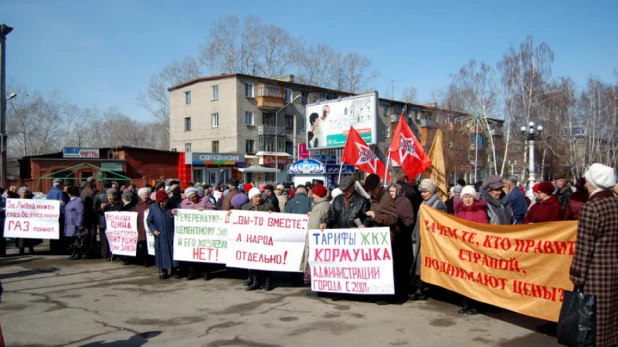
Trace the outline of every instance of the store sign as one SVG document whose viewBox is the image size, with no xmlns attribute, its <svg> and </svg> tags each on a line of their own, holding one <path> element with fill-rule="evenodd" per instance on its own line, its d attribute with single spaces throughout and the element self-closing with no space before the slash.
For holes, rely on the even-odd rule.
<svg viewBox="0 0 618 347">
<path fill-rule="evenodd" d="M 122 162 L 102 162 L 101 165 L 101 169 L 108 170 L 108 171 L 121 172 L 123 171 L 123 166 Z"/>
<path fill-rule="evenodd" d="M 63 158 L 98 158 L 100 157 L 98 148 L 90 148 L 70 147 L 63 147 Z"/>
<path fill-rule="evenodd" d="M 304 159 L 309 158 L 310 154 L 308 149 L 307 144 L 303 143 L 299 143 L 298 146 L 298 159 L 300 160 Z"/>
<path fill-rule="evenodd" d="M 288 171 L 289 174 L 321 174 L 326 172 L 325 165 L 318 161 L 311 159 L 304 159 L 295 162 L 289 166 Z"/>
<path fill-rule="evenodd" d="M 237 153 L 190 153 L 190 155 L 187 155 L 185 161 L 186 165 L 209 165 L 243 165 L 245 161 L 245 155 Z"/>
<path fill-rule="evenodd" d="M 288 157 L 282 156 L 276 156 L 264 155 L 263 158 L 263 165 L 287 165 L 288 163 Z"/>
<path fill-rule="evenodd" d="M 355 167 L 350 165 L 345 164 L 342 166 L 334 164 L 327 164 L 326 167 L 326 173 L 329 174 L 339 174 L 341 170 L 341 174 L 354 174 L 355 172 Z"/>
</svg>

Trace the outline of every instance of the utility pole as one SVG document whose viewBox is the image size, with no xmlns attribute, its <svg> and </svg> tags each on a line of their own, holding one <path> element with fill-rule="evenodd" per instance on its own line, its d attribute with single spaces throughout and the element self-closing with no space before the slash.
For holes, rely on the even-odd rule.
<svg viewBox="0 0 618 347">
<path fill-rule="evenodd" d="M 6 187 L 7 163 L 7 150 L 6 146 L 7 142 L 6 121 L 6 110 L 7 106 L 6 89 L 6 36 L 14 29 L 4 24 L 0 24 L 0 136 L 1 134 L 0 141 L 0 187 Z"/>
</svg>

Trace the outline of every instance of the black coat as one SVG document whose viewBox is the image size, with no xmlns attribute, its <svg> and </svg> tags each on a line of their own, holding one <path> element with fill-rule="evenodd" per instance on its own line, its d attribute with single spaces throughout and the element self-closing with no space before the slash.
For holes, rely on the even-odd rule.
<svg viewBox="0 0 618 347">
<path fill-rule="evenodd" d="M 272 194 L 265 196 L 264 201 L 265 205 L 266 203 L 270 203 L 273 207 L 273 212 L 281 212 L 279 205 L 279 201 L 275 194 L 274 193 L 270 193 Z"/>
<path fill-rule="evenodd" d="M 404 192 L 405 197 L 410 201 L 413 207 L 414 211 L 419 211 L 420 205 L 422 204 L 423 200 L 419 190 L 418 190 L 416 186 L 411 186 L 408 184 L 402 181 L 395 182 L 399 185 Z"/>
<path fill-rule="evenodd" d="M 367 218 L 366 213 L 370 208 L 370 202 L 359 194 L 355 193 L 347 210 L 345 209 L 344 198 L 343 194 L 336 197 L 332 202 L 332 204 L 325 219 L 325 223 L 327 224 L 327 228 L 333 229 L 350 228 L 356 228 L 357 226 L 353 221 L 358 218 L 363 225 Z"/>
<path fill-rule="evenodd" d="M 100 228 L 105 228 L 106 224 L 104 213 L 104 212 L 101 208 L 101 204 L 105 203 L 105 204 L 109 203 L 106 192 L 97 192 L 94 197 L 93 210 L 97 217 L 96 221 L 95 219 L 95 224 Z"/>
</svg>

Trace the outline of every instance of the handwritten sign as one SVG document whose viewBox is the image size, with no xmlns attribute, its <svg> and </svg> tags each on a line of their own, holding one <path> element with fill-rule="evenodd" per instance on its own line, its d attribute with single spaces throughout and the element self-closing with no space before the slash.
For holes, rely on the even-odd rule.
<svg viewBox="0 0 618 347">
<path fill-rule="evenodd" d="M 56 200 L 42 200 L 20 199 L 7 199 L 6 206 L 6 218 L 4 228 L 4 237 L 45 239 L 59 239 L 59 234 L 60 202 Z"/>
<path fill-rule="evenodd" d="M 105 212 L 106 224 L 106 236 L 112 253 L 116 255 L 135 256 L 136 254 L 138 234 L 137 227 L 137 212 Z"/>
<path fill-rule="evenodd" d="M 369 295 L 380 294 L 394 294 L 394 280 L 390 232 L 389 228 L 365 228 L 363 229 L 327 229 L 322 232 L 318 230 L 309 230 L 309 262 L 311 270 L 311 285 L 313 291 Z"/>
<path fill-rule="evenodd" d="M 443 287 L 474 299 L 523 314 L 556 322 L 559 315 L 565 289 L 571 290 L 573 286 L 569 279 L 569 269 L 575 249 L 577 222 L 558 222 L 521 225 L 500 226 L 475 223 L 453 217 L 421 204 L 420 216 L 421 252 L 421 276 L 423 281 Z"/>
<path fill-rule="evenodd" d="M 228 245 L 228 224 L 225 223 L 227 211 L 203 211 L 178 209 L 175 215 L 174 254 L 174 260 L 181 261 L 216 263 L 226 264 Z"/>
<path fill-rule="evenodd" d="M 299 272 L 306 237 L 308 217 L 306 215 L 233 210 L 228 219 L 228 249 L 227 266 L 232 267 L 272 271 Z"/>
<path fill-rule="evenodd" d="M 146 235 L 147 247 L 147 253 L 152 256 L 155 256 L 155 237 L 149 229 L 148 227 L 147 220 L 149 212 L 147 209 L 144 213 L 144 219 L 143 221 Z"/>
</svg>

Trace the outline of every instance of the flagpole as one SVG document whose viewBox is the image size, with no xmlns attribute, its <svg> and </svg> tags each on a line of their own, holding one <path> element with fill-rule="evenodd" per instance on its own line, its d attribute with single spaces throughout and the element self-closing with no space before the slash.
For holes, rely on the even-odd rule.
<svg viewBox="0 0 618 347">
<path fill-rule="evenodd" d="M 344 163 L 343 160 L 340 160 L 340 167 L 338 180 L 337 184 L 338 182 L 338 185 L 341 179 L 341 176 L 343 164 Z"/>
<path fill-rule="evenodd" d="M 384 187 L 388 186 L 387 185 L 387 181 L 386 183 L 388 176 L 388 170 L 390 162 L 390 150 L 389 150 L 386 164 L 385 169 Z"/>
</svg>

